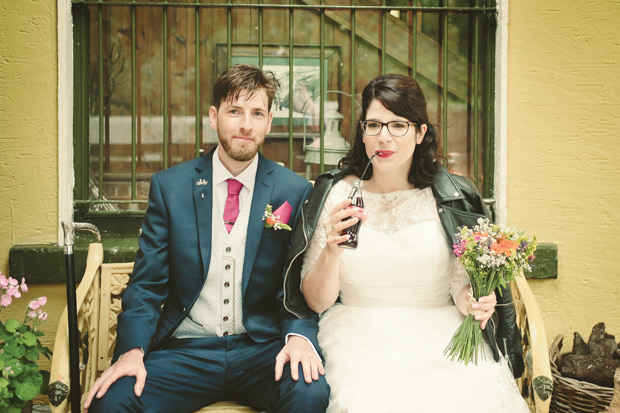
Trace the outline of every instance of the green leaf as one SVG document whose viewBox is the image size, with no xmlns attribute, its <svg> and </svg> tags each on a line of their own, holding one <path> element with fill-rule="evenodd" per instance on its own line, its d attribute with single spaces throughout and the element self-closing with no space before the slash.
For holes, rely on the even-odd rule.
<svg viewBox="0 0 620 413">
<path fill-rule="evenodd" d="M 0 412 L 2 413 L 21 413 L 22 409 L 21 406 L 10 405 L 6 410 L 4 409 Z"/>
<path fill-rule="evenodd" d="M 43 381 L 40 392 L 42 394 L 48 394 L 48 389 L 50 378 L 50 372 L 45 370 L 39 370 L 42 376 Z"/>
<path fill-rule="evenodd" d="M 18 364 L 12 365 L 8 371 L 9 375 L 7 376 L 12 379 L 20 375 L 23 371 L 23 367 L 21 363 L 16 363 Z M 12 382 L 14 380 L 10 380 L 12 384 Z"/>
<path fill-rule="evenodd" d="M 34 362 L 36 362 L 39 358 L 39 351 L 36 347 L 32 347 L 27 349 L 26 349 L 24 357 L 29 361 Z"/>
<path fill-rule="evenodd" d="M 0 377 L 0 389 L 6 389 L 4 388 L 8 387 L 9 381 L 6 379 L 2 377 Z"/>
<path fill-rule="evenodd" d="M 2 409 L 1 408 L 9 406 L 11 397 L 12 395 L 8 390 L 7 388 L 0 388 L 0 411 L 2 411 Z"/>
<path fill-rule="evenodd" d="M 4 324 L 0 323 L 0 340 L 5 341 L 6 341 L 13 337 L 13 334 L 8 332 L 4 326 Z"/>
<path fill-rule="evenodd" d="M 11 333 L 15 333 L 18 327 L 19 328 L 21 325 L 22 324 L 18 321 L 14 319 L 10 319 L 5 322 L 5 327 L 7 331 Z"/>
<path fill-rule="evenodd" d="M 25 323 L 18 328 L 18 330 L 20 333 L 24 333 L 30 331 L 31 331 L 31 327 Z"/>
<path fill-rule="evenodd" d="M 11 356 L 18 359 L 24 356 L 25 352 L 25 348 L 23 346 L 19 346 L 13 343 L 10 344 L 12 345 L 9 345 L 5 346 L 4 350 L 6 355 Z"/>
<path fill-rule="evenodd" d="M 27 332 L 25 332 L 23 336 L 24 342 L 24 344 L 28 346 L 32 346 L 36 345 L 37 342 L 37 338 L 35 334 L 29 331 Z"/>
<path fill-rule="evenodd" d="M 22 377 L 22 381 L 16 386 L 15 390 L 15 394 L 22 400 L 27 401 L 32 399 L 38 395 L 40 391 L 42 384 L 43 380 L 42 376 L 40 372 L 36 370 L 27 370 Z"/>
</svg>

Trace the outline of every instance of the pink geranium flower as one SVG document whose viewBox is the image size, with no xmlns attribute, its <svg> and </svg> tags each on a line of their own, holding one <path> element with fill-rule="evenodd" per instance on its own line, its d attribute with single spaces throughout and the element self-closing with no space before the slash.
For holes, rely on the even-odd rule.
<svg viewBox="0 0 620 413">
<path fill-rule="evenodd" d="M 16 296 L 14 297 L 19 298 L 20 298 L 19 291 L 15 286 L 11 285 L 10 284 L 6 291 L 6 295 L 10 297 Z"/>
<path fill-rule="evenodd" d="M 12 303 L 12 297 L 5 294 L 6 295 L 2 295 L 0 299 L 0 305 L 7 307 Z"/>
<path fill-rule="evenodd" d="M 21 286 L 20 286 L 22 291 L 25 292 L 29 291 L 28 290 L 27 284 L 25 283 L 25 279 L 26 278 L 22 277 Z"/>
<path fill-rule="evenodd" d="M 44 295 L 43 297 L 39 297 L 37 300 L 33 300 L 29 303 L 28 307 L 33 310 L 37 310 L 40 307 L 46 304 L 47 299 Z"/>
<path fill-rule="evenodd" d="M 5 275 L 0 273 L 0 287 L 5 288 L 7 288 L 8 284 L 8 280 L 6 276 Z"/>
</svg>

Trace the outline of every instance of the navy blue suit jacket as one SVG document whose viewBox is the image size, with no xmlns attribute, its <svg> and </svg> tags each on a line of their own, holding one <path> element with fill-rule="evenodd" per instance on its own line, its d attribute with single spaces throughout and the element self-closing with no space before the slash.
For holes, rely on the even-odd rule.
<svg viewBox="0 0 620 413">
<path fill-rule="evenodd" d="M 121 354 L 133 348 L 140 347 L 146 351 L 163 347 L 194 304 L 206 280 L 210 263 L 212 228 L 212 151 L 203 157 L 183 163 L 153 175 L 150 186 L 149 205 L 144 219 L 133 273 L 122 300 L 123 310 L 118 319 L 115 359 Z M 250 338 L 259 343 L 291 333 L 301 334 L 309 339 L 318 351 L 316 319 L 299 320 L 283 309 L 283 267 L 292 232 L 264 227 L 263 214 L 268 203 L 275 209 L 287 201 L 292 206 L 290 223 L 293 227 L 299 220 L 302 204 L 312 190 L 311 184 L 291 171 L 268 160 L 260 154 L 248 226 L 242 280 L 243 323 Z"/>
</svg>

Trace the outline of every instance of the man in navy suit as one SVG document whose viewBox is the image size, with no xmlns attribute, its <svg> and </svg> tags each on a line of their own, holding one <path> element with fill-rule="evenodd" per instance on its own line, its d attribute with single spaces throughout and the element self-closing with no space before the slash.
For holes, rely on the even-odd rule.
<svg viewBox="0 0 620 413">
<path fill-rule="evenodd" d="M 258 151 L 271 127 L 272 117 L 271 107 L 278 85 L 273 74 L 249 65 L 235 65 L 221 74 L 214 85 L 214 105 L 209 109 L 210 125 L 218 131 L 219 145 L 206 155 L 153 175 L 133 274 L 123 297 L 123 312 L 119 314 L 114 362 L 93 385 L 84 404 L 85 410 L 105 412 L 192 412 L 219 400 L 235 400 L 259 410 L 273 412 L 324 412 L 328 404 L 329 387 L 325 380 L 317 339 L 316 319 L 297 319 L 284 310 L 282 303 L 283 265 L 292 233 L 278 225 L 267 228 L 263 218 L 268 204 L 282 213 L 281 221 L 293 225 L 297 223 L 303 203 L 311 191 L 310 183 L 289 170 L 266 159 Z"/>
</svg>

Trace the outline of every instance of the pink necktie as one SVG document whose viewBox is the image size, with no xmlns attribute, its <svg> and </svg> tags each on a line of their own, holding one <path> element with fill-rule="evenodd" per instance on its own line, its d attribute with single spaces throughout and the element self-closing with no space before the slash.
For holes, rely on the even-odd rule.
<svg viewBox="0 0 620 413">
<path fill-rule="evenodd" d="M 227 179 L 228 187 L 228 195 L 225 204 L 224 212 L 223 217 L 225 225 L 227 230 L 229 234 L 238 216 L 239 210 L 239 194 L 243 186 L 242 183 L 234 179 Z"/>
</svg>

